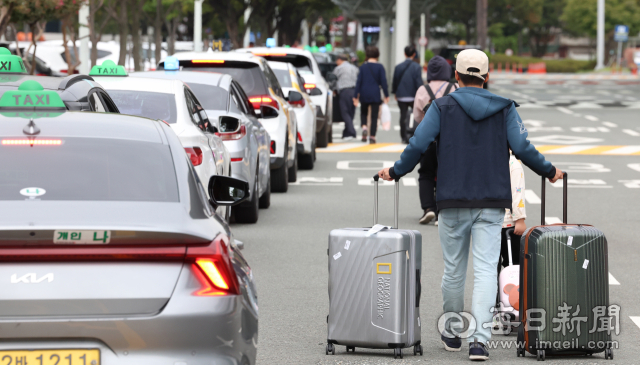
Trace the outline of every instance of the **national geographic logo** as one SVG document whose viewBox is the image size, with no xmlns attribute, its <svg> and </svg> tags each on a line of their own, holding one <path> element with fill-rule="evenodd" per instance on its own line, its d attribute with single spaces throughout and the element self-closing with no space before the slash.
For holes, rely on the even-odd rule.
<svg viewBox="0 0 640 365">
<path fill-rule="evenodd" d="M 390 308 L 391 292 L 391 277 L 380 276 L 377 280 L 377 307 L 378 319 L 384 319 L 384 312 Z M 377 263 L 376 266 L 376 273 L 383 275 L 391 275 L 392 271 L 392 267 L 391 263 Z"/>
</svg>

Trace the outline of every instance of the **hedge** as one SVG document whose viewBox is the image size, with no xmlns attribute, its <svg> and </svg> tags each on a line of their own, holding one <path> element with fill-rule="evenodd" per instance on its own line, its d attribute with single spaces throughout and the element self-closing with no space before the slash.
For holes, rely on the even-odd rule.
<svg viewBox="0 0 640 365">
<path fill-rule="evenodd" d="M 592 71 L 595 67 L 597 61 L 584 61 L 568 59 L 543 59 L 530 57 L 508 56 L 501 54 L 490 55 L 490 61 L 497 68 L 498 63 L 502 63 L 503 70 L 507 62 L 511 64 L 516 63 L 522 64 L 523 68 L 527 68 L 530 63 L 538 63 L 543 62 L 546 66 L 546 71 L 549 73 L 572 73 L 586 71 Z"/>
</svg>

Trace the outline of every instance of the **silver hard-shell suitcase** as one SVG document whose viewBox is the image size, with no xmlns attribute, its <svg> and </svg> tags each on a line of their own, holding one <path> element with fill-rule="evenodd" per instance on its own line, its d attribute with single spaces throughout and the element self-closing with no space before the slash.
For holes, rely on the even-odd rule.
<svg viewBox="0 0 640 365">
<path fill-rule="evenodd" d="M 415 354 L 424 354 L 421 344 L 421 328 L 419 306 L 421 290 L 420 282 L 422 237 L 419 231 L 398 229 L 399 184 L 395 182 L 395 229 L 387 227 L 371 235 L 370 228 L 349 228 L 332 230 L 329 236 L 329 300 L 330 304 L 326 353 L 335 354 L 335 345 L 345 345 L 348 351 L 355 351 L 355 347 L 379 349 L 394 349 L 394 358 L 402 357 L 402 349 L 413 346 Z M 378 211 L 378 175 L 374 179 L 374 228 L 381 228 L 377 225 Z"/>
</svg>

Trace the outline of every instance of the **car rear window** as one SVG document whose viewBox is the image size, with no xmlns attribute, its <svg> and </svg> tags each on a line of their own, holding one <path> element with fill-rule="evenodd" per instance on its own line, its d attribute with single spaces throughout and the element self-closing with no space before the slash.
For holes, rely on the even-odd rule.
<svg viewBox="0 0 640 365">
<path fill-rule="evenodd" d="M 228 92 L 220 87 L 204 84 L 193 83 L 189 82 L 188 85 L 193 92 L 196 96 L 202 107 L 207 110 L 226 110 L 227 108 Z"/>
<path fill-rule="evenodd" d="M 265 95 L 269 94 L 266 84 L 264 75 L 258 64 L 252 62 L 230 61 L 225 61 L 219 64 L 215 63 L 194 63 L 190 61 L 180 61 L 180 66 L 182 66 L 183 70 L 202 71 L 223 73 L 229 75 L 240 84 L 248 96 L 261 95 Z"/>
<path fill-rule="evenodd" d="M 27 139 L 22 136 L 14 138 L 3 137 L 0 146 L 0 158 L 3 162 L 3 167 L 0 171 L 0 200 L 29 200 L 34 199 L 54 201 L 124 201 L 179 202 L 175 169 L 171 153 L 168 146 L 156 143 L 98 138 L 56 138 L 36 137 L 34 141 L 47 144 L 36 144 L 32 146 L 16 143 Z"/>
<path fill-rule="evenodd" d="M 282 88 L 283 87 L 292 87 L 292 81 L 291 76 L 289 70 L 285 70 L 273 69 L 272 67 L 272 70 L 276 76 Z"/>
<path fill-rule="evenodd" d="M 116 104 L 121 114 L 126 114 L 162 120 L 172 124 L 177 122 L 177 114 L 176 103 L 174 94 L 151 92 L 120 90 L 108 90 L 108 93 Z"/>
<path fill-rule="evenodd" d="M 274 56 L 264 56 L 256 54 L 270 61 L 284 62 L 292 64 L 301 74 L 308 73 L 313 73 L 311 61 L 306 56 L 300 55 L 296 55 Z"/>
</svg>

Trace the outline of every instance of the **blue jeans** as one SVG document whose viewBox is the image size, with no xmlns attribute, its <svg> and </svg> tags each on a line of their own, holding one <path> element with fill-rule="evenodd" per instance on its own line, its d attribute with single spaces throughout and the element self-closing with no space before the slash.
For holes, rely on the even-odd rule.
<svg viewBox="0 0 640 365">
<path fill-rule="evenodd" d="M 492 317 L 491 308 L 495 306 L 497 291 L 497 267 L 500 254 L 501 242 L 501 230 L 505 212 L 504 208 L 448 208 L 439 212 L 439 235 L 442 248 L 445 267 L 441 286 L 444 304 L 443 308 L 445 313 L 452 312 L 458 313 L 464 311 L 464 291 L 470 246 L 470 239 L 473 238 L 472 255 L 473 253 L 474 285 L 472 304 L 472 314 L 476 321 L 476 331 L 466 339 L 471 343 L 476 338 L 481 342 L 486 344 L 491 338 L 491 329 Z M 489 326 L 484 328 L 486 322 Z"/>
</svg>

